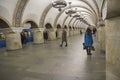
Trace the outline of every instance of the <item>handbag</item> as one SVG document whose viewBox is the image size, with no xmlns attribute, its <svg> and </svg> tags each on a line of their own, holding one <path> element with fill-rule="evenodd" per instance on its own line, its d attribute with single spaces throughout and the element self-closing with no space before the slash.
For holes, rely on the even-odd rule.
<svg viewBox="0 0 120 80">
<path fill-rule="evenodd" d="M 83 49 L 86 49 L 85 43 L 83 43 Z"/>
<path fill-rule="evenodd" d="M 94 46 L 91 46 L 91 50 L 94 51 L 95 51 L 95 50 Z"/>
</svg>

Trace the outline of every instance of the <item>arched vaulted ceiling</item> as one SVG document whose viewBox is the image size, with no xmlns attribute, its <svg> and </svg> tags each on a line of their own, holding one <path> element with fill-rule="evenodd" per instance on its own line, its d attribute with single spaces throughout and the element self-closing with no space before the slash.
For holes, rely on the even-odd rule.
<svg viewBox="0 0 120 80">
<path fill-rule="evenodd" d="M 96 14 L 89 9 L 83 6 L 75 5 L 71 7 L 80 7 L 85 9 L 92 14 L 93 14 L 96 19 L 96 22 L 98 18 Z M 62 10 L 64 11 L 62 11 L 59 13 L 58 13 L 57 17 L 56 17 L 54 22 L 54 26 L 56 26 L 56 24 L 59 18 L 64 12 L 66 9 L 69 9 L 69 7 L 66 8 Z"/>
<path fill-rule="evenodd" d="M 53 8 L 51 4 L 51 0 L 41 0 L 43 1 L 39 0 L 0 0 L 0 8 L 1 12 L 0 13 L 0 17 L 2 17 L 6 19 L 6 23 L 8 21 L 12 27 L 22 27 L 22 24 L 27 20 L 33 20 L 38 26 L 39 27 L 44 27 L 44 24 L 47 23 L 51 23 L 55 26 L 52 27 L 54 27 L 58 24 L 56 24 L 59 19 L 61 19 L 60 15 L 61 16 L 63 16 L 63 21 L 64 21 L 71 18 L 68 18 L 66 14 L 63 14 L 64 10 L 69 9 L 68 5 L 67 7 L 63 9 L 63 11 L 59 13 L 57 9 L 56 11 L 55 8 Z M 83 9 L 85 9 L 80 11 L 91 15 L 86 15 L 88 16 L 94 16 L 91 18 L 95 18 L 93 19 L 94 20 L 90 19 L 94 22 L 92 23 L 96 23 L 95 20 L 96 18 L 96 21 L 99 19 L 99 15 L 102 9 L 100 8 L 102 8 L 102 4 L 104 0 L 65 0 L 68 4 L 68 2 L 72 2 L 72 7 L 77 7 Z M 92 17 L 87 17 L 90 18 Z M 54 13 L 54 17 L 53 15 Z M 69 21 L 71 20 L 67 20 Z M 60 25 L 62 25 L 61 23 Z"/>
<path fill-rule="evenodd" d="M 62 25 L 67 25 L 68 24 L 68 27 L 70 25 L 71 21 L 70 20 L 72 19 L 73 20 L 74 18 L 73 17 L 70 17 L 71 19 L 69 19 L 69 16 L 66 16 L 65 19 L 62 21 L 63 23 Z M 92 17 L 94 17 L 95 16 L 90 13 L 90 12 L 87 11 L 81 10 L 80 11 L 78 10 L 79 13 L 81 13 L 81 12 L 83 13 L 84 12 L 84 16 L 88 16 L 86 17 L 85 20 L 87 17 L 91 17 L 92 19 L 90 20 L 95 21 L 95 20 L 92 20 L 93 18 Z M 68 23 L 67 23 L 67 19 L 69 19 L 68 21 Z M 70 24 L 69 21 L 70 21 Z M 67 23 L 67 24 L 64 23 Z M 87 21 L 87 20 L 86 20 Z M 57 22 L 57 21 L 56 22 Z M 59 21 L 58 21 L 59 22 Z M 69 24 L 68 23 L 69 23 Z"/>
</svg>

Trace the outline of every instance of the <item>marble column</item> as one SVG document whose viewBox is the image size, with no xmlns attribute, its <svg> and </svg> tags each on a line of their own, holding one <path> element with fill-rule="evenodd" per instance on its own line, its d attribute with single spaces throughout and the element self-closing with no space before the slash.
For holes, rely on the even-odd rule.
<svg viewBox="0 0 120 80">
<path fill-rule="evenodd" d="M 106 36 L 105 31 L 105 26 L 103 27 L 99 27 L 97 30 L 98 42 L 99 42 L 100 50 L 104 52 L 105 52 L 105 34 Z"/>
<path fill-rule="evenodd" d="M 48 40 L 52 41 L 50 40 L 56 40 L 56 34 L 54 30 L 49 30 L 48 33 Z"/>
<path fill-rule="evenodd" d="M 69 36 L 69 31 L 70 30 L 66 29 L 67 35 L 68 38 Z"/>
<path fill-rule="evenodd" d="M 70 29 L 69 32 L 69 36 L 72 36 L 72 29 Z"/>
<path fill-rule="evenodd" d="M 78 36 L 80 34 L 80 30 L 78 28 L 77 32 Z"/>
<path fill-rule="evenodd" d="M 75 34 L 75 29 L 73 29 L 73 37 Z"/>
<path fill-rule="evenodd" d="M 57 38 L 62 38 L 62 30 L 60 29 L 57 30 L 57 36 L 58 34 Z"/>
<path fill-rule="evenodd" d="M 44 31 L 34 31 L 33 34 L 33 42 L 36 44 L 44 43 L 43 32 Z"/>
<path fill-rule="evenodd" d="M 43 34 L 44 28 L 34 28 L 32 29 L 33 35 L 33 43 L 36 44 L 44 43 L 44 39 Z"/>
<path fill-rule="evenodd" d="M 74 34 L 74 29 L 72 29 L 71 32 L 71 36 L 75 35 Z"/>
<path fill-rule="evenodd" d="M 21 39 L 20 33 L 10 32 L 12 33 L 7 33 L 6 36 L 6 49 L 8 50 L 12 50 L 21 49 L 22 48 Z"/>
<path fill-rule="evenodd" d="M 108 70 L 112 70 L 112 73 L 118 76 L 119 76 L 120 72 L 120 17 L 114 17 L 116 18 L 107 19 L 106 22 L 106 28 L 105 26 L 106 30 L 106 60 L 108 65 L 109 63 L 109 68 L 111 64 L 112 67 L 113 68 Z"/>
</svg>

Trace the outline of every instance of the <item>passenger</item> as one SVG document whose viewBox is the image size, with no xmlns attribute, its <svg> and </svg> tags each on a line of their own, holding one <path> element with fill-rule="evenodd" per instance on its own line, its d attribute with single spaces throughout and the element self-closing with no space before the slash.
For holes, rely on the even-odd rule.
<svg viewBox="0 0 120 80">
<path fill-rule="evenodd" d="M 80 30 L 80 34 L 82 35 L 82 30 Z"/>
<path fill-rule="evenodd" d="M 96 38 L 96 34 L 97 30 L 94 26 L 93 30 L 93 34 Z"/>
<path fill-rule="evenodd" d="M 63 27 L 62 34 L 62 41 L 60 46 L 62 47 L 64 41 L 66 44 L 65 46 L 67 47 L 68 46 L 67 41 L 67 33 L 65 29 Z"/>
<path fill-rule="evenodd" d="M 91 51 L 93 43 L 92 30 L 91 31 L 90 27 L 88 27 L 85 33 L 84 38 L 84 43 L 83 43 L 85 50 L 86 48 L 87 54 L 88 55 L 92 55 Z"/>
<path fill-rule="evenodd" d="M 21 40 L 22 44 L 26 44 L 26 36 L 24 32 L 22 32 L 21 35 Z"/>
<path fill-rule="evenodd" d="M 48 39 L 48 34 L 47 30 L 44 30 L 43 34 L 44 36 L 44 44 Z"/>
</svg>

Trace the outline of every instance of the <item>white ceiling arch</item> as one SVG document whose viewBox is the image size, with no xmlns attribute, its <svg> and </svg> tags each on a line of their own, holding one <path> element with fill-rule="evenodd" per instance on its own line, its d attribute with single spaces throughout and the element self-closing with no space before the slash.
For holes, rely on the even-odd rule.
<svg viewBox="0 0 120 80">
<path fill-rule="evenodd" d="M 45 10 L 44 8 L 44 10 L 41 17 L 39 25 L 43 27 L 45 23 L 44 20 L 45 22 L 45 17 L 48 13 L 49 11 L 52 7 L 52 5 L 50 3 L 46 8 Z M 96 17 L 98 15 L 94 9 L 89 3 L 89 1 L 83 0 L 77 0 L 75 1 L 79 1 L 83 2 L 88 5 L 91 10 L 91 13 L 92 11 L 95 15 L 96 13 Z M 84 6 L 82 7 L 86 9 L 86 7 Z M 74 0 L 70 0 L 68 1 L 72 1 Z M 68 0 L 66 0 L 66 1 L 67 1 Z M 80 5 L 79 4 L 79 6 L 80 6 Z M 87 7 L 87 9 L 88 9 L 88 8 Z M 49 14 L 50 14 L 50 13 L 49 12 Z"/>
<path fill-rule="evenodd" d="M 2 5 L 2 7 L 5 7 L 7 12 L 4 15 L 1 11 L 0 14 L 0 16 L 2 16 L 6 18 L 13 27 L 15 23 L 16 25 L 17 23 L 15 22 L 19 21 L 17 22 L 19 23 L 23 23 L 25 20 L 30 19 L 31 19 L 36 16 L 38 17 L 34 18 L 34 21 L 40 26 L 38 27 L 43 27 L 45 19 L 47 14 L 51 14 L 49 12 L 50 9 L 52 9 L 51 0 L 41 0 L 43 1 L 39 0 L 0 0 L 0 5 Z M 81 4 L 78 5 L 81 6 L 82 2 L 83 3 L 86 5 L 82 5 L 83 7 L 80 8 L 82 8 L 91 10 L 91 13 L 96 15 L 97 18 L 98 16 L 98 12 L 99 14 L 98 10 L 99 12 L 98 7 L 100 10 L 100 6 L 99 8 L 98 3 L 100 3 L 100 1 L 96 0 L 66 0 L 68 3 L 69 1 L 73 2 L 73 6 L 75 1 L 79 3 L 81 3 Z M 21 5 L 22 5 L 21 1 L 27 1 L 27 4 L 24 4 L 26 5 L 21 8 L 25 9 L 20 12 L 22 13 L 20 14 L 19 14 L 21 19 L 18 21 L 16 16 L 17 16 L 17 12 L 21 11 L 19 10 L 18 2 L 20 6 Z M 34 14 L 33 17 L 29 16 L 27 16 L 31 14 Z M 1 10 L 3 11 L 4 9 L 2 8 Z M 54 14 L 57 15 L 57 14 L 58 13 Z M 76 6 L 76 3 L 75 4 Z M 91 4 L 92 3 L 94 4 Z M 55 17 L 54 18 L 55 20 Z"/>
<path fill-rule="evenodd" d="M 69 7 L 66 8 L 60 12 L 57 16 L 54 21 L 54 25 L 55 27 L 58 20 L 61 15 L 62 14 L 63 14 L 66 9 L 69 9 Z M 78 7 L 82 8 L 80 7 L 84 8 L 90 12 L 93 13 L 92 11 L 87 8 L 83 6 L 77 5 L 72 6 L 70 7 Z M 97 18 L 96 21 L 97 19 L 98 21 L 98 18 L 97 15 L 93 14 L 96 16 L 95 18 Z"/>
<path fill-rule="evenodd" d="M 12 27 L 14 27 L 12 25 L 14 24 L 12 24 L 14 13 L 14 11 L 16 7 L 17 3 L 18 0 L 0 0 L 0 16 L 4 18 L 9 22 Z"/>
<path fill-rule="evenodd" d="M 83 10 L 79 10 L 78 12 L 82 12 L 81 11 L 86 13 L 83 14 L 89 16 L 93 17 L 93 15 L 92 14 L 88 12 Z M 69 17 L 68 15 L 67 18 L 64 19 L 63 24 L 64 25 Z M 92 20 L 93 18 L 90 19 L 93 21 L 95 20 Z M 87 17 L 86 16 L 86 18 L 87 18 Z M 73 18 L 72 17 L 72 19 L 73 19 Z M 70 19 L 69 18 L 69 20 L 70 20 Z"/>
</svg>

